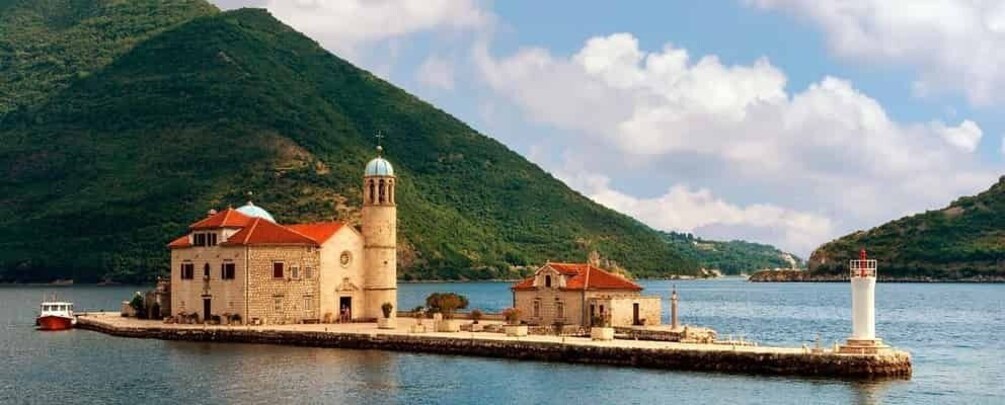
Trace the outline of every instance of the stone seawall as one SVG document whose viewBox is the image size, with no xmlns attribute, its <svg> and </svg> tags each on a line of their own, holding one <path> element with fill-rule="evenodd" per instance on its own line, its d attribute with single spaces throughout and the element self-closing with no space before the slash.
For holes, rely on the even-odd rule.
<svg viewBox="0 0 1005 405">
<path fill-rule="evenodd" d="M 910 355 L 905 352 L 891 352 L 880 355 L 861 355 L 815 354 L 787 351 L 772 352 L 767 349 L 756 352 L 728 349 L 717 350 L 678 348 L 633 347 L 630 340 L 619 344 L 574 344 L 561 341 L 548 342 L 513 339 L 496 339 L 476 338 L 463 334 L 452 336 L 432 336 L 420 334 L 347 333 L 312 331 L 229 328 L 181 328 L 169 326 L 153 326 L 131 327 L 114 325 L 94 318 L 80 317 L 76 327 L 122 337 L 209 342 L 230 342 L 376 350 L 474 356 L 523 360 L 593 364 L 675 370 L 706 371 L 768 375 L 782 375 L 862 379 L 879 378 L 909 378 L 912 372 Z"/>
</svg>

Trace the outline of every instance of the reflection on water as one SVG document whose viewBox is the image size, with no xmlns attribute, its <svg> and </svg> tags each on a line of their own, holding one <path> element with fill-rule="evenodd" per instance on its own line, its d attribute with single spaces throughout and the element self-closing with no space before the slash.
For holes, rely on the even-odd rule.
<svg viewBox="0 0 1005 405">
<path fill-rule="evenodd" d="M 0 403 L 392 403 L 633 403 L 851 403 L 855 404 L 978 403 L 1005 404 L 1005 366 L 1001 360 L 1005 345 L 998 336 L 1005 328 L 1003 316 L 1005 285 L 921 284 L 881 284 L 877 289 L 878 332 L 886 342 L 911 350 L 915 362 L 913 379 L 859 382 L 781 377 L 765 377 L 541 363 L 435 355 L 242 344 L 220 344 L 115 338 L 86 331 L 41 334 L 33 329 L 33 317 L 39 298 L 53 290 L 80 308 L 113 310 L 138 287 L 0 288 L 0 399 Z M 724 334 L 741 335 L 764 343 L 791 344 L 811 343 L 818 332 L 826 345 L 848 335 L 848 287 L 842 284 L 755 284 L 728 280 L 677 282 L 684 322 L 711 326 Z M 495 311 L 508 305 L 511 298 L 507 283 L 474 283 L 466 284 L 401 284 L 401 308 L 418 306 L 431 291 L 455 291 L 469 296 L 472 306 Z M 672 282 L 646 281 L 647 293 L 668 296 Z"/>
</svg>

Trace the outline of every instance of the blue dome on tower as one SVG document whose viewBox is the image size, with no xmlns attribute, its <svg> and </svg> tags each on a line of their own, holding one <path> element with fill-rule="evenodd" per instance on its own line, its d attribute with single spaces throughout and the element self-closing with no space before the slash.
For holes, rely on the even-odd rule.
<svg viewBox="0 0 1005 405">
<path fill-rule="evenodd" d="M 378 156 L 370 161 L 366 166 L 364 176 L 394 176 L 394 171 L 392 165 L 382 157 Z M 382 148 L 378 146 L 378 153 L 382 152 Z"/>
<path fill-rule="evenodd" d="M 275 219 L 269 212 L 262 208 L 253 204 L 250 200 L 245 205 L 236 209 L 236 211 L 247 216 L 254 218 L 260 218 L 265 219 L 271 222 L 276 223 Z"/>
</svg>

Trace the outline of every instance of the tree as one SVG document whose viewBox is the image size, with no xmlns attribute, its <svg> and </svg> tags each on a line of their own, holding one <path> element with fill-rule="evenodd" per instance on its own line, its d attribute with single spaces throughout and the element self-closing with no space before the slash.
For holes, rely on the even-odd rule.
<svg viewBox="0 0 1005 405">
<path fill-rule="evenodd" d="M 453 319 L 453 312 L 458 309 L 466 309 L 469 303 L 468 300 L 465 296 L 450 292 L 451 293 L 431 293 L 426 299 L 426 305 L 431 311 L 442 313 L 445 319 Z"/>
</svg>

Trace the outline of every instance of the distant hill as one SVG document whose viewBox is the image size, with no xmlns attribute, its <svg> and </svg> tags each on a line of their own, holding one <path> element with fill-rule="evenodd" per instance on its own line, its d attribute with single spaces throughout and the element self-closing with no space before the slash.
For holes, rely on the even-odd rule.
<svg viewBox="0 0 1005 405">
<path fill-rule="evenodd" d="M 401 277 L 408 279 L 478 279 L 518 277 L 545 260 L 584 260 L 593 249 L 638 277 L 695 274 L 699 266 L 656 231 L 628 217 L 592 202 L 496 141 L 481 134 L 446 113 L 331 54 L 260 9 L 221 12 L 204 1 L 0 0 L 0 119 L 0 281 L 47 281 L 52 279 L 143 281 L 169 270 L 165 244 L 211 208 L 244 204 L 246 191 L 255 191 L 255 203 L 270 210 L 282 222 L 334 219 L 357 222 L 362 166 L 373 154 L 373 133 L 390 133 L 384 145 L 398 175 Z"/>
<path fill-rule="evenodd" d="M 663 232 L 664 238 L 678 251 L 685 257 L 698 262 L 702 268 L 719 270 L 724 274 L 733 275 L 753 272 L 766 269 L 780 269 L 803 268 L 804 262 L 797 256 L 780 250 L 772 246 L 768 245 L 736 240 L 732 241 L 718 241 L 702 239 L 686 233 L 668 232 Z"/>
<path fill-rule="evenodd" d="M 814 251 L 809 260 L 809 271 L 817 278 L 841 277 L 847 270 L 847 263 L 862 248 L 867 248 L 870 258 L 879 259 L 880 278 L 911 280 L 940 280 L 1005 281 L 1005 177 L 1003 177 L 989 189 L 975 196 L 959 198 L 947 207 L 899 219 L 866 231 L 856 232 L 825 244 Z"/>
</svg>

